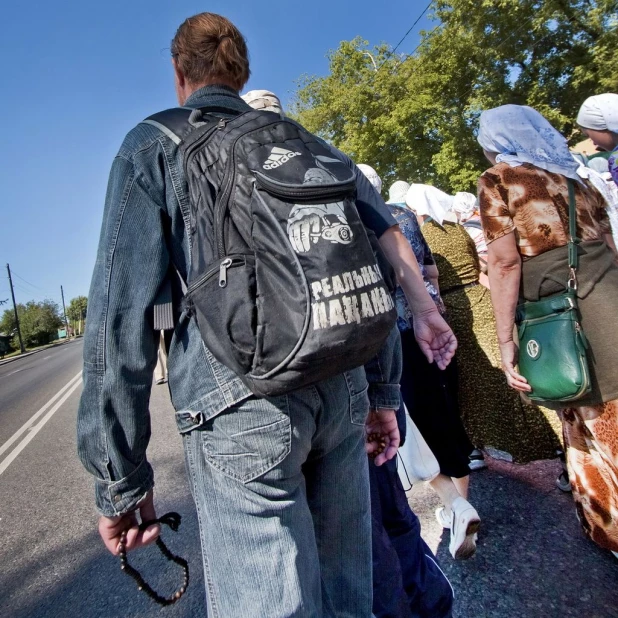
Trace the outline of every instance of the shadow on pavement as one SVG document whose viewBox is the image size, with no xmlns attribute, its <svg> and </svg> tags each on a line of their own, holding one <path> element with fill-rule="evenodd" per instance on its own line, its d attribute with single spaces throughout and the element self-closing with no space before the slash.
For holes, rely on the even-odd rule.
<svg viewBox="0 0 618 618">
<path fill-rule="evenodd" d="M 197 519 L 193 502 L 189 497 L 158 500 L 158 511 L 161 515 L 173 509 L 182 515 L 182 524 L 177 534 L 164 527 L 163 537 L 170 550 L 188 560 L 190 572 L 190 585 L 184 596 L 176 605 L 162 609 L 136 588 L 136 583 L 119 569 L 119 561 L 105 550 L 96 530 L 96 517 L 93 517 L 92 532 L 74 542 L 46 552 L 37 551 L 36 543 L 23 551 L 34 556 L 24 562 L 27 566 L 20 570 L 4 567 L 0 573 L 0 616 L 14 618 L 147 618 L 164 611 L 166 618 L 191 618 L 206 615 L 203 575 Z M 163 558 L 156 546 L 128 554 L 129 562 L 137 567 L 151 585 L 164 596 L 169 596 L 179 587 L 182 580 L 182 569 Z M 182 460 L 173 467 L 184 476 Z"/>
<path fill-rule="evenodd" d="M 576 518 L 571 495 L 562 493 L 553 485 L 561 467 L 556 461 L 542 461 L 520 466 L 489 459 L 489 469 L 472 474 L 470 500 L 483 518 L 476 555 L 468 561 L 453 561 L 448 550 L 449 532 L 438 527 L 433 511 L 440 503 L 428 487 L 416 487 L 408 494 L 411 506 L 421 519 L 424 537 L 436 554 L 455 591 L 455 615 L 460 618 L 566 618 L 612 618 L 618 616 L 618 561 L 608 552 L 601 549 L 585 537 Z"/>
</svg>

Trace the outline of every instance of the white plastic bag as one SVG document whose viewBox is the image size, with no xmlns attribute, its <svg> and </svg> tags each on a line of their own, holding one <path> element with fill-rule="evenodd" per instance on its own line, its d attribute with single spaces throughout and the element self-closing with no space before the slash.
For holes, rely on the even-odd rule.
<svg viewBox="0 0 618 618">
<path fill-rule="evenodd" d="M 433 480 L 440 472 L 438 461 L 424 439 L 404 406 L 406 422 L 406 436 L 404 445 L 399 448 L 397 466 L 400 479 L 405 490 L 409 490 L 414 483 L 416 483 Z"/>
</svg>

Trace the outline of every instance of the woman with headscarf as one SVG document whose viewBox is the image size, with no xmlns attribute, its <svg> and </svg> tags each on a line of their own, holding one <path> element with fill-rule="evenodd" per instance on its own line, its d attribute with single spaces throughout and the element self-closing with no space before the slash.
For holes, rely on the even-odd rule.
<svg viewBox="0 0 618 618">
<path fill-rule="evenodd" d="M 446 308 L 446 318 L 458 338 L 459 348 L 456 356 L 459 373 L 459 405 L 465 428 L 473 443 L 481 447 L 501 451 L 503 457 L 521 463 L 537 459 L 554 457 L 560 443 L 558 438 L 560 426 L 553 413 L 544 414 L 537 406 L 524 404 L 518 395 L 509 388 L 500 369 L 500 355 L 489 291 L 486 287 L 479 285 L 480 267 L 475 243 L 461 225 L 446 220 L 453 203 L 453 197 L 432 186 L 413 184 L 406 196 L 406 203 L 416 214 L 424 236 L 434 256 L 439 274 L 440 292 Z"/>
<path fill-rule="evenodd" d="M 252 90 L 243 95 L 240 96 L 249 106 L 256 110 L 269 111 L 284 115 L 284 114 L 281 102 L 275 94 L 267 90 Z"/>
<path fill-rule="evenodd" d="M 596 157 L 587 161 L 586 165 L 580 164 L 577 170 L 577 174 L 583 179 L 589 182 L 602 196 L 604 200 L 611 227 L 614 244 L 618 247 L 618 186 L 613 180 L 609 171 L 608 164 L 608 160 L 603 157 Z"/>
<path fill-rule="evenodd" d="M 436 517 L 441 526 L 450 530 L 449 550 L 454 558 L 469 558 L 476 552 L 476 534 L 480 520 L 477 512 L 467 500 L 469 484 L 469 455 L 475 449 L 466 433 L 459 413 L 458 396 L 458 374 L 455 360 L 444 370 L 440 370 L 435 363 L 429 364 L 414 338 L 412 313 L 402 289 L 398 286 L 395 298 L 398 316 L 397 323 L 401 336 L 403 363 L 401 385 L 402 399 L 411 417 L 439 463 L 440 474 L 429 483 L 445 506 L 436 510 Z M 422 234 L 415 216 L 406 206 L 404 199 L 411 185 L 403 181 L 396 181 L 389 189 L 388 205 L 403 234 L 413 250 L 420 267 L 427 290 L 442 314 L 445 310 L 438 287 L 439 273 L 431 252 Z M 359 166 L 362 170 L 369 166 Z"/>
<path fill-rule="evenodd" d="M 587 98 L 580 109 L 577 118 L 577 122 L 584 134 L 591 139 L 597 148 L 612 153 L 608 160 L 610 172 L 615 183 L 618 184 L 618 94 L 610 93 L 605 93 Z"/>
<path fill-rule="evenodd" d="M 618 303 L 618 268 L 605 205 L 601 195 L 577 174 L 578 163 L 573 160 L 564 137 L 537 111 L 525 106 L 508 105 L 482 112 L 478 140 L 492 166 L 479 178 L 479 200 L 483 225 L 489 248 L 489 277 L 503 368 L 510 386 L 523 393 L 530 392 L 530 385 L 516 370 L 518 351 L 513 335 L 516 306 L 520 300 L 535 300 L 563 292 L 568 274 L 566 245 L 569 237 L 569 182 L 573 186 L 577 219 L 577 235 L 580 239 L 577 296 L 582 328 L 589 342 L 588 359 L 592 376 L 592 392 L 569 404 L 557 403 L 553 407 L 560 410 L 570 478 L 578 516 L 585 532 L 599 545 L 614 552 L 618 551 L 618 379 L 618 330 L 616 326 L 616 307 Z"/>
</svg>

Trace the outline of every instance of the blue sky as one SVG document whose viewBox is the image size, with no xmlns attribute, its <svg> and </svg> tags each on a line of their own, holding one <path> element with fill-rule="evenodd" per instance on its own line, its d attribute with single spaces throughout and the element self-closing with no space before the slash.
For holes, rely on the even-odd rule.
<svg viewBox="0 0 618 618">
<path fill-rule="evenodd" d="M 111 162 L 126 132 L 150 113 L 175 105 L 168 45 L 178 25 L 188 16 L 206 10 L 227 16 L 239 27 L 249 42 L 252 76 L 247 89 L 266 88 L 279 93 L 285 103 L 290 97 L 301 74 L 325 74 L 327 70 L 326 52 L 359 34 L 373 44 L 398 42 L 426 6 L 427 0 L 393 0 L 380 4 L 363 0 L 315 0 L 308 2 L 264 3 L 249 1 L 199 3 L 186 0 L 109 0 L 101 2 L 35 0 L 24 3 L 4 3 L 0 44 L 0 69 L 4 85 L 0 105 L 1 130 L 0 177 L 2 191 L 0 227 L 0 301 L 10 297 L 5 265 L 8 261 L 16 275 L 14 279 L 17 302 L 52 298 L 60 303 L 60 285 L 64 286 L 66 302 L 78 295 L 87 295 L 96 253 L 108 173 Z M 424 17 L 398 50 L 410 52 L 418 44 L 420 29 L 433 27 Z"/>
</svg>

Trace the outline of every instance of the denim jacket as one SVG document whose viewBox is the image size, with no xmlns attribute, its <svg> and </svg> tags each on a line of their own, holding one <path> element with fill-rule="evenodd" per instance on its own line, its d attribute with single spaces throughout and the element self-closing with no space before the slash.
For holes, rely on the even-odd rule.
<svg viewBox="0 0 618 618">
<path fill-rule="evenodd" d="M 84 385 L 78 413 L 78 451 L 81 461 L 95 479 L 96 506 L 103 515 L 112 516 L 131 511 L 154 485 L 153 471 L 145 455 L 150 436 L 149 400 L 159 337 L 153 326 L 154 304 L 172 263 L 185 281 L 190 270 L 190 208 L 181 155 L 176 144 L 156 127 L 140 123 L 128 133 L 112 165 L 96 262 L 89 295 L 88 317 L 84 343 Z M 173 405 L 180 418 L 199 418 L 203 422 L 252 394 L 232 371 L 217 361 L 203 343 L 195 321 L 183 311 L 178 318 L 168 354 L 169 386 Z M 391 339 L 384 358 L 368 366 L 372 406 L 394 408 L 399 406 L 398 361 L 390 359 L 399 344 Z M 190 107 L 214 106 L 241 112 L 250 109 L 233 90 L 222 86 L 209 86 L 194 92 L 185 103 Z M 374 193 L 359 185 L 359 194 L 366 195 L 365 208 L 371 208 Z M 383 216 L 382 231 L 391 225 Z M 384 203 L 376 205 L 376 211 L 382 209 Z"/>
</svg>

